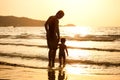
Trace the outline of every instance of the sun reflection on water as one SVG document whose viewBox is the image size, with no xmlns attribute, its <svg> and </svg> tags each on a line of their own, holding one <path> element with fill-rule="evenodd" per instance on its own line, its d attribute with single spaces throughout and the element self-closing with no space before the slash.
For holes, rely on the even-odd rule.
<svg viewBox="0 0 120 80">
<path fill-rule="evenodd" d="M 82 41 L 81 42 L 79 41 L 72 41 L 68 40 L 70 41 L 66 41 L 66 45 L 69 46 L 68 51 L 69 55 L 68 59 L 70 59 L 74 61 L 78 60 L 76 61 L 88 59 L 90 56 L 90 52 L 89 51 L 80 49 L 81 48 L 86 48 L 90 46 L 89 41 L 88 44 L 86 42 Z M 67 33 L 68 33 L 70 37 L 76 38 L 80 37 L 84 37 L 90 34 L 90 27 L 86 27 L 77 26 L 67 29 Z M 76 64 L 69 65 L 65 67 L 67 73 L 74 74 L 89 74 L 89 71 L 88 71 L 84 68 L 80 66 L 80 63 L 74 63 Z M 74 47 L 76 48 L 71 48 Z"/>
<path fill-rule="evenodd" d="M 74 27 L 67 29 L 68 34 L 69 33 L 71 33 L 70 36 L 72 37 L 76 37 L 76 35 L 83 37 L 84 37 L 89 34 L 90 34 L 91 29 L 89 28 L 91 27 L 83 26 L 76 26 L 73 28 Z"/>
<path fill-rule="evenodd" d="M 69 49 L 69 57 L 73 59 L 78 59 L 78 60 L 82 58 L 82 59 L 86 58 L 90 56 L 90 53 L 87 51 L 76 49 Z"/>
<path fill-rule="evenodd" d="M 90 73 L 85 70 L 85 69 L 78 67 L 67 66 L 66 68 L 66 72 L 70 74 L 83 74 Z"/>
</svg>

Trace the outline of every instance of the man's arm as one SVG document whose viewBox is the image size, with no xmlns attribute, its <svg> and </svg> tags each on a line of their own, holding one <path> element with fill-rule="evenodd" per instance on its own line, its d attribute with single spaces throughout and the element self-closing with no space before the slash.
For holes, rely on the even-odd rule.
<svg viewBox="0 0 120 80">
<path fill-rule="evenodd" d="M 49 31 L 49 25 L 51 17 L 49 17 L 45 24 L 45 29 L 48 34 Z"/>
<path fill-rule="evenodd" d="M 48 34 L 48 25 L 49 19 L 48 19 L 45 24 L 45 29 Z"/>
<path fill-rule="evenodd" d="M 60 39 L 60 35 L 59 26 L 59 21 L 56 20 L 55 25 L 57 35 L 58 39 Z"/>
<path fill-rule="evenodd" d="M 57 28 L 57 35 L 60 40 L 60 32 L 58 26 Z"/>
</svg>

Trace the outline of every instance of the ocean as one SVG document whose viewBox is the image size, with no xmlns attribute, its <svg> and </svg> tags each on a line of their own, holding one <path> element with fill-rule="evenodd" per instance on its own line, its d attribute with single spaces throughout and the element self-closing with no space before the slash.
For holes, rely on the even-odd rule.
<svg viewBox="0 0 120 80">
<path fill-rule="evenodd" d="M 73 26 L 69 27 L 60 27 L 60 31 L 61 37 L 65 37 L 67 41 L 66 42 L 68 49 L 69 56 L 67 58 L 66 71 L 70 72 L 68 73 L 81 74 L 86 74 L 105 75 L 120 75 L 120 26 L 116 27 L 92 27 Z M 44 27 L 15 27 L 9 26 L 11 27 L 0 27 L 0 65 L 4 65 L 20 67 L 27 68 L 32 68 L 37 69 L 42 68 L 44 69 L 48 67 L 48 50 L 46 40 L 46 33 Z M 57 50 L 55 67 L 56 66 L 57 68 L 59 66 L 58 59 L 58 50 Z"/>
</svg>

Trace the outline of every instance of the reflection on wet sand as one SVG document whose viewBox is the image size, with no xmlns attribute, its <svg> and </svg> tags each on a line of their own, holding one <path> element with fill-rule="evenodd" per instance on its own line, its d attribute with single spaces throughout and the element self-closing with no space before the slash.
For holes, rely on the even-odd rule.
<svg viewBox="0 0 120 80">
<path fill-rule="evenodd" d="M 49 72 L 48 70 L 48 80 L 55 80 L 55 71 L 54 70 L 50 70 Z"/>
<path fill-rule="evenodd" d="M 67 80 L 67 78 L 65 74 L 65 71 L 61 70 L 60 69 L 58 74 L 57 76 L 57 71 L 53 70 L 48 70 L 48 80 L 55 80 L 57 77 L 57 80 Z"/>
</svg>

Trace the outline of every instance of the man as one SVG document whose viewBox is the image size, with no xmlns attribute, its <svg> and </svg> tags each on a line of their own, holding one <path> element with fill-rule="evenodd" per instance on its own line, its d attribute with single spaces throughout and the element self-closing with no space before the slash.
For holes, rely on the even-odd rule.
<svg viewBox="0 0 120 80">
<path fill-rule="evenodd" d="M 56 52 L 57 48 L 60 37 L 59 26 L 59 19 L 60 19 L 64 16 L 64 12 L 61 10 L 57 12 L 55 16 L 50 16 L 46 22 L 45 25 L 46 35 L 47 39 L 47 43 L 49 50 L 48 54 L 49 62 L 48 66 L 50 67 L 54 67 Z"/>
</svg>

